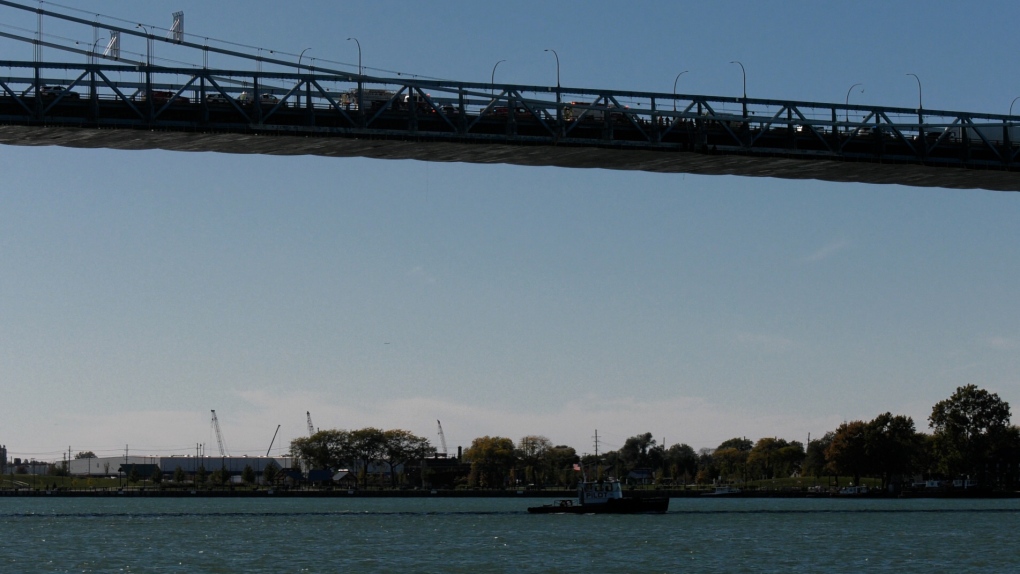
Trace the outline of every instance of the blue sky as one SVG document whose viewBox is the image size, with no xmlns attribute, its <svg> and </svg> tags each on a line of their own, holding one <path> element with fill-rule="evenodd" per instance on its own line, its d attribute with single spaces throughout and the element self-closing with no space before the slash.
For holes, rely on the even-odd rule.
<svg viewBox="0 0 1020 574">
<path fill-rule="evenodd" d="M 932 406 L 962 385 L 976 383 L 1016 405 L 1020 398 L 1020 316 L 1015 294 L 1020 278 L 1020 195 L 1004 193 L 743 178 L 370 160 L 0 147 L 0 387 L 4 396 L 0 440 L 13 455 L 58 460 L 62 451 L 186 454 L 200 441 L 214 446 L 208 411 L 215 408 L 232 454 L 263 454 L 279 423 L 275 452 L 305 433 L 306 410 L 319 428 L 401 427 L 436 440 L 435 419 L 441 419 L 451 449 L 479 436 L 540 434 L 589 453 L 596 428 L 607 450 L 646 430 L 665 442 L 712 448 L 729 437 L 807 439 L 833 429 L 843 420 L 870 419 L 883 412 L 911 415 L 922 430 Z M 545 47 L 558 50 L 564 86 L 669 91 L 681 70 L 680 92 L 738 96 L 743 62 L 750 96 L 842 103 L 851 84 L 864 83 L 851 102 L 913 107 L 921 78 L 925 108 L 1004 113 L 1020 91 L 1007 41 L 1020 11 L 1014 3 L 762 2 L 445 2 L 425 10 L 405 2 L 180 2 L 163 7 L 138 2 L 81 0 L 75 8 L 166 27 L 174 10 L 186 11 L 187 32 L 310 57 L 356 64 L 358 36 L 366 67 L 485 82 L 498 60 L 497 81 L 554 85 L 555 62 Z M 31 59 L 31 46 L 0 42 L 3 59 Z M 5 23 L 34 27 L 34 16 L 19 22 L 5 10 Z"/>
</svg>

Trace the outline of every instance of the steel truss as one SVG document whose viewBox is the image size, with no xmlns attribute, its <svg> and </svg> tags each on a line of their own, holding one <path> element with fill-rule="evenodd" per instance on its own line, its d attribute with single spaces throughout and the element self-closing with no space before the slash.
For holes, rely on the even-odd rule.
<svg viewBox="0 0 1020 574">
<path fill-rule="evenodd" d="M 185 133 L 271 134 L 339 141 L 355 139 L 427 144 L 433 142 L 495 146 L 551 146 L 604 152 L 629 151 L 644 155 L 617 154 L 621 159 L 599 167 L 699 172 L 698 163 L 674 152 L 743 159 L 737 174 L 760 175 L 770 171 L 766 161 L 802 160 L 805 167 L 822 161 L 872 165 L 936 168 L 954 180 L 945 186 L 1020 190 L 1020 179 L 1013 175 L 1020 152 L 1020 118 L 1015 116 L 918 109 L 732 97 L 384 77 L 313 67 L 150 34 L 103 24 L 112 31 L 246 60 L 275 65 L 284 72 L 163 66 L 127 59 L 113 61 L 92 51 L 0 31 L 1 36 L 82 55 L 94 62 L 83 64 L 0 60 L 0 126 L 133 129 Z M 962 172 L 996 172 L 995 183 L 969 182 Z M 45 15 L 92 28 L 97 22 L 42 10 Z M 809 177 L 847 181 L 871 181 L 867 177 L 818 174 Z M 931 174 L 917 180 L 915 170 L 907 169 L 915 179 L 904 184 L 941 185 Z M 4 0 L 0 6 L 35 11 L 40 10 Z M 725 173 L 728 168 L 718 164 L 704 173 Z M 686 162 L 684 167 L 670 168 L 668 161 Z M 788 168 L 785 177 L 805 177 Z M 762 168 L 746 167 L 755 159 Z M 572 165 L 564 159 L 554 165 Z"/>
</svg>

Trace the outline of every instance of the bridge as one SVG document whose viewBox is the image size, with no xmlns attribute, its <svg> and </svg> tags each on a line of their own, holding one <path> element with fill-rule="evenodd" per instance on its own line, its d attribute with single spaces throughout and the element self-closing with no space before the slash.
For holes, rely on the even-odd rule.
<svg viewBox="0 0 1020 574">
<path fill-rule="evenodd" d="M 0 60 L 0 144 L 136 150 L 152 149 L 281 155 L 306 155 L 629 170 L 1009 191 L 1020 191 L 1020 116 L 939 110 L 651 92 L 471 82 L 369 73 L 363 68 L 317 60 L 285 60 L 282 55 L 196 41 L 171 27 L 165 37 L 146 26 L 127 27 L 1 0 L 0 8 L 37 15 L 38 32 L 0 29 L 0 37 L 34 45 L 34 60 Z M 95 40 L 50 39 L 42 33 L 44 17 L 87 29 Z M 202 64 L 154 61 L 156 44 L 202 56 Z M 122 36 L 145 40 L 145 53 L 129 53 L 120 48 Z M 208 67 L 210 53 L 246 64 L 225 69 Z M 47 62 L 41 57 L 45 48 L 85 62 Z M 111 39 L 100 52 L 100 32 Z"/>
</svg>

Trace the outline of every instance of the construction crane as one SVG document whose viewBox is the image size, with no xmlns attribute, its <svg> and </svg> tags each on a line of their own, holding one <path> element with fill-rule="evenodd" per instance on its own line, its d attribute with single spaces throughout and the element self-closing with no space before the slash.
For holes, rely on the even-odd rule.
<svg viewBox="0 0 1020 574">
<path fill-rule="evenodd" d="M 308 432 L 310 436 L 314 435 L 316 431 L 315 431 L 310 414 L 310 412 L 306 411 L 307 425 Z"/>
<path fill-rule="evenodd" d="M 448 456 L 448 452 L 447 445 L 444 433 L 441 424 L 441 422 L 437 419 L 438 433 L 441 444 L 442 449 L 441 453 L 444 458 Z"/>
<path fill-rule="evenodd" d="M 280 429 L 282 425 L 278 425 L 267 451 L 266 457 L 270 456 L 271 449 L 279 430 Z"/>
<path fill-rule="evenodd" d="M 212 425 L 215 431 L 216 437 L 217 438 L 220 455 L 223 457 L 227 456 L 225 447 L 217 416 L 215 410 L 212 410 Z"/>
</svg>

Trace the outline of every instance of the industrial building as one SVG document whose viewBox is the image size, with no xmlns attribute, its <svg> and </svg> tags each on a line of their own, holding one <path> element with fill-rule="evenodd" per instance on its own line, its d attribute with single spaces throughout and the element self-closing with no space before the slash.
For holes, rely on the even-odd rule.
<svg viewBox="0 0 1020 574">
<path fill-rule="evenodd" d="M 189 478 L 194 476 L 201 467 L 208 474 L 224 468 L 233 476 L 239 476 L 249 465 L 259 477 L 268 464 L 275 464 L 279 469 L 287 470 L 294 466 L 293 459 L 288 457 L 186 456 L 118 456 L 75 459 L 70 461 L 69 472 L 72 476 L 119 476 L 131 468 L 147 468 L 158 467 L 164 476 L 171 476 L 180 468 Z"/>
</svg>

